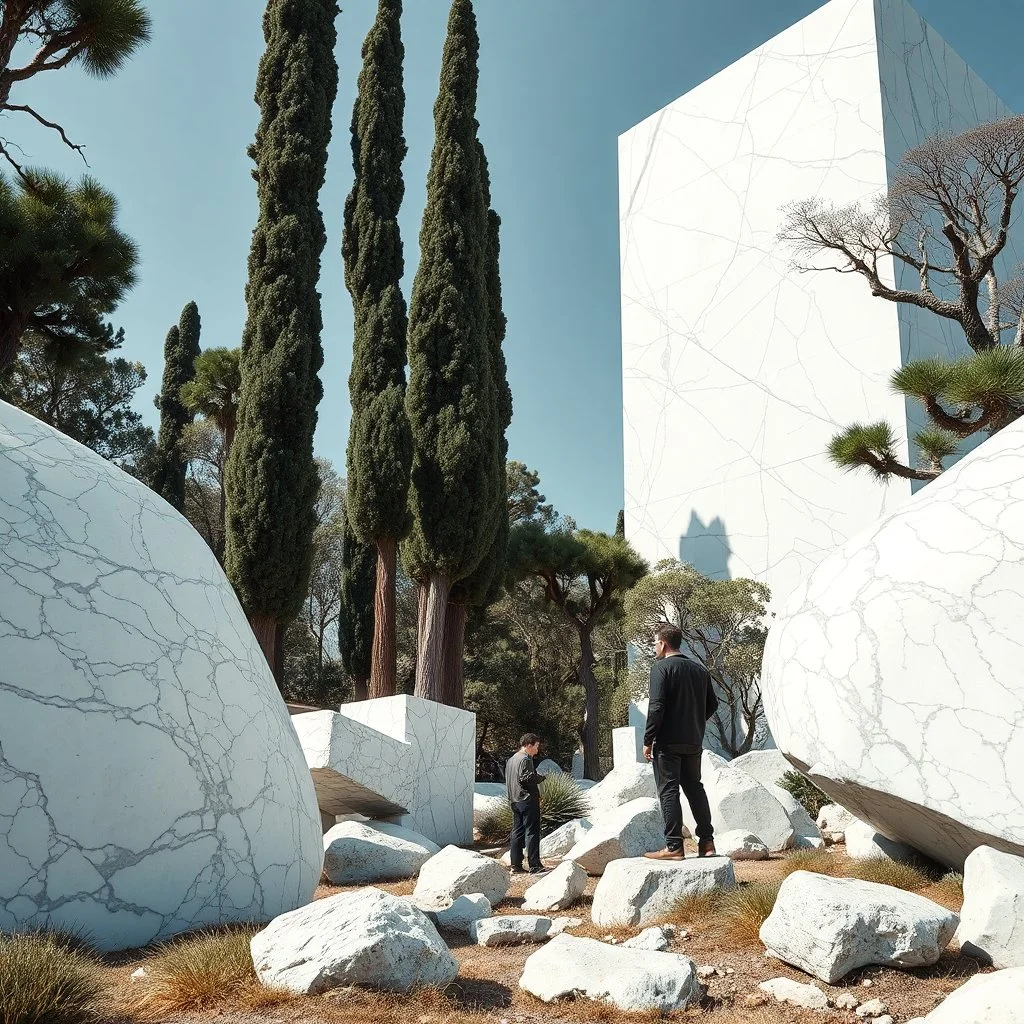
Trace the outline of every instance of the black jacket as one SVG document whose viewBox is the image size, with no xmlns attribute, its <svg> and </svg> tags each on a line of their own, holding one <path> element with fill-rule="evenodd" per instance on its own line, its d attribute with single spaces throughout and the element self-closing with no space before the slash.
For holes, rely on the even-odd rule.
<svg viewBox="0 0 1024 1024">
<path fill-rule="evenodd" d="M 710 674 L 704 666 L 683 655 L 671 655 L 653 663 L 650 674 L 650 694 L 644 742 L 645 746 L 683 746 L 692 748 L 694 754 L 702 747 L 706 721 L 711 718 L 718 706 Z"/>
</svg>

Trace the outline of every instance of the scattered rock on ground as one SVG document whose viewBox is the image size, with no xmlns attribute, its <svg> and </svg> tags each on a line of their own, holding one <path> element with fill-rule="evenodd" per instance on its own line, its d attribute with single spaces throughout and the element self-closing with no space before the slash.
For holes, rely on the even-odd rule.
<svg viewBox="0 0 1024 1024">
<path fill-rule="evenodd" d="M 855 1010 L 860 1003 L 859 999 L 851 993 L 843 992 L 834 998 L 834 1005 L 839 1009 Z"/>
<path fill-rule="evenodd" d="M 478 783 L 474 786 L 473 807 L 474 824 L 478 826 L 483 818 L 500 811 L 509 805 L 506 788 L 503 783 Z"/>
<path fill-rule="evenodd" d="M 483 919 L 473 922 L 469 932 L 471 939 L 479 945 L 487 947 L 494 947 L 542 942 L 547 938 L 552 924 L 551 918 L 545 916 L 529 915 L 503 915 Z"/>
<path fill-rule="evenodd" d="M 1024 1024 L 1024 967 L 1017 967 L 990 973 L 976 975 L 955 991 L 921 1020 L 918 1024 Z"/>
<path fill-rule="evenodd" d="M 642 764 L 637 763 L 617 766 L 587 791 L 587 798 L 590 802 L 594 815 L 600 815 L 629 803 L 640 798 L 655 798 L 657 794 L 651 764 Z"/>
<path fill-rule="evenodd" d="M 880 998 L 875 998 L 864 1003 L 856 1008 L 856 1015 L 860 1018 L 874 1018 L 879 1017 L 888 1013 L 888 1007 Z"/>
<path fill-rule="evenodd" d="M 567 909 L 579 901 L 585 892 L 588 878 L 587 873 L 580 865 L 572 861 L 564 861 L 548 874 L 525 890 L 523 905 L 523 910 L 555 911 Z"/>
<path fill-rule="evenodd" d="M 820 809 L 817 820 L 817 825 L 822 834 L 844 834 L 847 827 L 857 820 L 853 814 L 838 804 L 826 804 Z"/>
<path fill-rule="evenodd" d="M 844 830 L 844 835 L 847 855 L 854 859 L 886 859 L 903 862 L 911 862 L 917 858 L 917 853 L 909 846 L 889 839 L 876 832 L 872 826 L 862 821 L 854 819 Z"/>
<path fill-rule="evenodd" d="M 701 989 L 692 960 L 678 954 L 612 946 L 602 942 L 563 934 L 530 956 L 526 962 L 520 983 L 523 990 L 546 1002 L 581 995 L 589 999 L 609 1004 L 625 1012 L 654 1011 L 666 1013 L 685 1008 L 700 999 Z"/>
<path fill-rule="evenodd" d="M 579 818 L 569 821 L 541 839 L 540 852 L 542 860 L 557 860 L 566 855 L 572 848 L 592 826 L 591 818 Z"/>
<path fill-rule="evenodd" d="M 907 968 L 934 964 L 954 934 L 958 921 L 957 915 L 922 896 L 875 883 L 798 871 L 784 880 L 771 913 L 760 929 L 760 937 L 771 955 L 832 985 L 856 968 L 876 964 Z"/>
<path fill-rule="evenodd" d="M 561 934 L 566 931 L 582 926 L 585 922 L 581 918 L 569 916 L 560 916 L 554 918 L 548 933 L 549 939 Z"/>
<path fill-rule="evenodd" d="M 634 857 L 663 848 L 665 841 L 660 807 L 657 800 L 649 798 L 639 798 L 603 814 L 563 858 L 577 862 L 589 875 L 601 875 L 608 863 L 624 857 Z"/>
<path fill-rule="evenodd" d="M 623 947 L 628 948 L 645 949 L 657 951 L 664 951 L 670 947 L 673 931 L 670 926 L 654 926 L 645 929 L 635 936 L 622 943 Z"/>
<path fill-rule="evenodd" d="M 957 938 L 964 953 L 991 964 L 998 969 L 1024 967 L 1024 858 L 1001 852 L 988 847 L 979 847 L 967 857 L 964 868 L 964 898 Z"/>
<path fill-rule="evenodd" d="M 683 897 L 717 888 L 734 888 L 736 883 L 732 861 L 725 856 L 703 858 L 692 858 L 679 862 L 659 862 L 641 858 L 615 860 L 608 865 L 594 892 L 591 914 L 595 924 L 605 927 L 649 925 L 668 915 Z"/>
<path fill-rule="evenodd" d="M 475 921 L 492 916 L 492 906 L 484 894 L 476 893 L 460 896 L 447 907 L 437 908 L 426 905 L 419 907 L 437 927 L 450 931 L 468 934 L 471 926 Z"/>
<path fill-rule="evenodd" d="M 371 887 L 328 897 L 278 917 L 251 939 L 251 952 L 256 973 L 263 985 L 282 988 L 300 995 L 315 994 L 337 987 L 356 985 L 406 993 L 424 987 L 445 987 L 457 976 L 458 966 L 428 918 L 407 900 Z"/>
<path fill-rule="evenodd" d="M 802 984 L 787 978 L 781 977 L 760 983 L 759 989 L 771 996 L 778 1002 L 798 1007 L 815 1010 L 823 1010 L 828 1008 L 828 998 L 816 985 Z"/>
<path fill-rule="evenodd" d="M 389 823 L 347 821 L 333 826 L 324 836 L 324 872 L 332 885 L 344 886 L 414 878 L 424 863 L 441 849 L 426 837 L 414 831 Z"/>
<path fill-rule="evenodd" d="M 497 861 L 484 855 L 449 845 L 423 864 L 414 891 L 414 896 L 417 903 L 440 908 L 449 906 L 460 896 L 480 893 L 485 896 L 492 906 L 501 902 L 507 894 L 510 883 L 509 871 Z"/>
<path fill-rule="evenodd" d="M 768 847 L 755 835 L 739 830 L 732 830 L 715 835 L 715 846 L 719 855 L 729 857 L 732 861 L 749 860 L 766 860 L 769 856 Z"/>
</svg>

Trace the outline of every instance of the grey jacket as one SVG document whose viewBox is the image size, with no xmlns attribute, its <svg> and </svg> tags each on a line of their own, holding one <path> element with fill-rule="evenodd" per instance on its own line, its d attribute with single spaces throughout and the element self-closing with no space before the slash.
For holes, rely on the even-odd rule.
<svg viewBox="0 0 1024 1024">
<path fill-rule="evenodd" d="M 536 772 L 532 757 L 520 749 L 508 760 L 505 770 L 505 779 L 508 798 L 511 803 L 533 802 L 539 804 L 540 799 L 539 787 L 542 777 Z"/>
</svg>

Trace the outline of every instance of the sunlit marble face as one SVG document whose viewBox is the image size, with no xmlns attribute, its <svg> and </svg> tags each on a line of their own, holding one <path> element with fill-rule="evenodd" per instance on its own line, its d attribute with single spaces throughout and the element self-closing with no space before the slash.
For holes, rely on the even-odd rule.
<svg viewBox="0 0 1024 1024">
<path fill-rule="evenodd" d="M 287 712 L 232 589 L 209 549 L 187 522 L 150 490 L 95 454 L 20 411 L 0 402 L 0 830 L 0 931 L 52 924 L 80 930 L 105 949 L 133 947 L 204 925 L 269 918 L 309 901 L 319 878 L 324 848 L 313 786 Z"/>
</svg>

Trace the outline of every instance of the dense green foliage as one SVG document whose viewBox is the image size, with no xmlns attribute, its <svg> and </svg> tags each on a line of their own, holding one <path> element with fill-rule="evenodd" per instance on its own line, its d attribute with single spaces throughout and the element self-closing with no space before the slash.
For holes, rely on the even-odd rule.
<svg viewBox="0 0 1024 1024">
<path fill-rule="evenodd" d="M 367 698 L 374 634 L 374 597 L 377 569 L 377 554 L 375 546 L 362 543 L 354 533 L 346 516 L 342 545 L 342 566 L 338 628 L 341 661 L 347 674 L 353 679 L 358 700 Z"/>
<path fill-rule="evenodd" d="M 301 608 L 310 571 L 318 480 L 312 446 L 322 388 L 317 374 L 322 364 L 320 295 L 317 290 L 325 234 L 318 198 L 324 180 L 338 72 L 334 56 L 336 6 L 333 0 L 269 0 L 263 22 L 266 50 L 260 62 L 255 95 L 262 114 L 250 155 L 254 159 L 260 215 L 252 239 L 246 295 L 248 314 L 243 336 L 237 433 L 229 455 L 225 477 L 227 501 L 225 565 L 272 666 L 279 624 L 292 619 Z"/>
<path fill-rule="evenodd" d="M 193 413 L 183 400 L 182 391 L 195 375 L 196 360 L 200 353 L 201 320 L 196 302 L 190 302 L 184 307 L 177 325 L 172 326 L 166 338 L 164 349 L 164 367 L 161 391 L 153 400 L 160 411 L 160 424 L 156 450 L 151 463 L 149 485 L 177 510 L 184 511 L 185 497 L 186 464 L 181 444 L 185 428 L 192 422 Z"/>
<path fill-rule="evenodd" d="M 0 373 L 0 398 L 20 408 L 90 448 L 128 472 L 138 476 L 142 474 L 154 446 L 153 432 L 132 407 L 133 398 L 146 381 L 146 372 L 141 363 L 132 362 L 116 354 L 123 343 L 123 330 L 115 334 L 108 326 L 105 341 L 75 347 L 71 353 L 42 335 L 31 332 L 24 338 L 16 360 Z"/>
<path fill-rule="evenodd" d="M 102 346 L 108 338 L 106 318 L 136 281 L 137 247 L 117 226 L 117 202 L 113 196 L 89 176 L 74 184 L 52 172 L 30 171 L 12 183 L 0 175 L 0 323 L 0 370 L 13 361 L 23 338 L 30 332 L 48 339 L 61 358 L 71 358 L 74 349 L 90 345 Z"/>
<path fill-rule="evenodd" d="M 698 572 L 693 566 L 669 559 L 658 563 L 651 574 L 639 581 L 625 599 L 625 634 L 638 656 L 634 663 L 634 680 L 646 690 L 647 673 L 654 655 L 654 632 L 659 624 L 670 620 L 681 627 L 685 649 L 705 665 L 713 678 L 721 705 L 708 726 L 715 740 L 728 756 L 734 757 L 752 750 L 767 729 L 759 681 L 766 633 L 766 605 L 771 595 L 766 585 L 747 579 L 713 580 Z"/>
<path fill-rule="evenodd" d="M 788 792 L 801 803 L 812 819 L 816 821 L 821 810 L 825 805 L 833 802 L 826 794 L 811 782 L 809 778 L 800 772 L 794 770 L 785 772 L 781 778 L 776 783 Z"/>
<path fill-rule="evenodd" d="M 241 385 L 240 364 L 240 349 L 210 348 L 201 353 L 194 362 L 194 376 L 181 388 L 181 399 L 185 407 L 194 415 L 200 415 L 212 421 L 224 437 L 225 447 L 229 450 L 236 429 L 239 393 Z"/>
<path fill-rule="evenodd" d="M 545 836 L 570 821 L 586 816 L 591 809 L 585 793 L 569 774 L 552 774 L 544 779 L 540 786 L 541 804 L 541 835 Z M 505 803 L 482 817 L 477 827 L 483 840 L 499 844 L 508 842 L 513 826 L 512 807 Z"/>
</svg>

